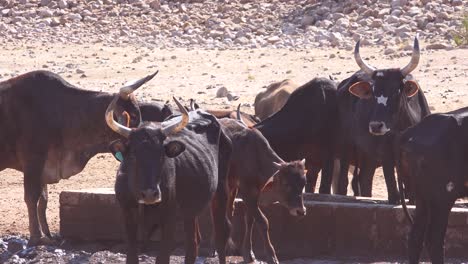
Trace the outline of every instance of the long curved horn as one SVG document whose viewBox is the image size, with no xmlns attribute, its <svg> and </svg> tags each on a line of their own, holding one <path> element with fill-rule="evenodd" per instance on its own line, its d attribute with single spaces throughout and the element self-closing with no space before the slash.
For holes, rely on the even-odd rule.
<svg viewBox="0 0 468 264">
<path fill-rule="evenodd" d="M 241 116 L 240 111 L 241 104 L 239 104 L 237 108 L 237 120 L 241 122 L 245 127 L 248 127 L 243 120 Z"/>
<path fill-rule="evenodd" d="M 404 67 L 401 71 L 403 76 L 405 76 L 412 72 L 418 65 L 420 57 L 420 51 L 418 37 L 416 36 L 414 40 L 414 42 L 412 56 L 411 60 L 408 65 Z"/>
<path fill-rule="evenodd" d="M 121 135 L 126 138 L 128 138 L 130 134 L 131 130 L 131 129 L 120 124 L 114 120 L 113 115 L 113 110 L 117 101 L 119 98 L 119 96 L 115 96 L 111 103 L 109 105 L 106 111 L 105 117 L 107 125 L 115 132 Z"/>
<path fill-rule="evenodd" d="M 190 101 L 190 109 L 191 111 L 195 111 L 196 110 L 195 107 L 195 100 L 191 98 Z"/>
<path fill-rule="evenodd" d="M 358 40 L 355 47 L 354 53 L 354 57 L 356 62 L 361 69 L 362 70 L 367 73 L 367 74 L 372 75 L 375 70 L 375 68 L 365 63 L 362 59 L 359 52 L 360 42 L 360 40 Z"/>
<path fill-rule="evenodd" d="M 177 133 L 183 129 L 184 128 L 185 128 L 189 121 L 189 118 L 188 113 L 185 107 L 174 97 L 173 98 L 173 99 L 177 105 L 182 115 L 182 120 L 178 123 L 173 124 L 166 127 L 162 128 L 162 133 L 166 135 L 167 136 Z"/>
<path fill-rule="evenodd" d="M 122 99 L 127 100 L 128 100 L 129 97 L 131 93 L 132 93 L 141 86 L 150 80 L 156 75 L 157 75 L 159 71 L 156 71 L 156 72 L 152 74 L 138 80 L 127 83 L 124 87 L 120 88 L 119 94 Z"/>
</svg>

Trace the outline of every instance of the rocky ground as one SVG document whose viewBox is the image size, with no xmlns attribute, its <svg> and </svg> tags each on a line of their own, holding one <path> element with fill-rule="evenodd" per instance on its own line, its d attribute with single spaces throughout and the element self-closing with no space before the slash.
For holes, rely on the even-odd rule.
<svg viewBox="0 0 468 264">
<path fill-rule="evenodd" d="M 358 38 L 364 39 L 362 53 L 369 63 L 378 67 L 400 67 L 408 62 L 411 51 L 411 40 L 418 32 L 421 40 L 422 52 L 420 65 L 414 73 L 426 95 L 433 111 L 446 111 L 466 106 L 467 91 L 468 49 L 455 46 L 453 35 L 460 27 L 463 15 L 468 6 L 468 1 L 458 0 L 411 1 L 403 0 L 374 1 L 368 0 L 346 1 L 230 0 L 185 1 L 145 0 L 0 0 L 0 81 L 31 70 L 44 69 L 58 73 L 69 82 L 86 89 L 114 92 L 126 81 L 138 78 L 159 69 L 160 74 L 137 93 L 138 98 L 147 101 L 163 102 L 176 95 L 184 99 L 195 98 L 203 107 L 233 109 L 241 102 L 244 111 L 253 113 L 253 98 L 267 84 L 287 78 L 303 83 L 317 76 L 331 76 L 338 81 L 347 77 L 357 69 L 351 50 Z M 92 244 L 81 245 L 65 243 L 58 247 L 26 248 L 27 222 L 26 206 L 23 201 L 22 175 L 10 169 L 0 173 L 0 204 L 0 263 L 123 263 L 122 245 Z M 50 187 L 48 217 L 52 232 L 59 232 L 58 194 L 62 190 L 113 186 L 117 163 L 109 154 L 94 157 L 82 173 Z M 317 263 L 365 263 L 400 262 L 402 259 L 376 258 L 322 259 L 281 260 L 288 264 Z M 378 170 L 374 184 L 374 197 L 386 198 L 382 173 Z M 142 263 L 154 263 L 154 254 L 150 253 L 142 257 Z M 172 262 L 183 263 L 182 250 L 177 250 Z M 215 258 L 200 258 L 199 263 L 217 263 Z M 242 258 L 232 257 L 230 263 L 239 263 Z M 448 263 L 462 263 L 464 260 L 449 260 Z"/>
<path fill-rule="evenodd" d="M 408 48 L 406 40 L 414 37 L 418 32 L 422 39 L 431 44 L 428 48 L 440 49 L 451 48 L 454 44 L 452 40 L 454 32 L 458 30 L 468 2 L 461 0 L 424 0 L 420 1 L 396 0 L 386 1 L 378 0 L 336 1 L 298 0 L 271 0 L 253 1 L 249 0 L 189 1 L 155 0 L 0 0 L 0 34 L 2 42 L 14 44 L 19 42 L 66 43 L 102 43 L 114 46 L 129 44 L 152 47 L 179 47 L 213 49 L 239 49 L 265 47 L 280 48 L 293 48 L 337 47 L 351 49 L 357 39 L 363 38 L 362 44 L 376 44 L 388 46 L 387 54 L 393 53 L 397 50 Z"/>
</svg>

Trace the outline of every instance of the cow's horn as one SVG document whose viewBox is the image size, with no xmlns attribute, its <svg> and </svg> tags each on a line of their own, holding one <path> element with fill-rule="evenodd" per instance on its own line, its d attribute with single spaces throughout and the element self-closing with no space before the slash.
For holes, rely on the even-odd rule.
<svg viewBox="0 0 468 264">
<path fill-rule="evenodd" d="M 243 120 L 241 116 L 240 111 L 241 104 L 239 104 L 237 108 L 237 120 L 239 120 L 243 125 L 247 127 L 247 126 Z"/>
<path fill-rule="evenodd" d="M 195 105 L 195 100 L 194 99 L 190 99 L 190 109 L 191 111 L 195 111 L 196 110 Z"/>
<path fill-rule="evenodd" d="M 418 37 L 416 36 L 414 40 L 414 44 L 413 49 L 412 56 L 411 60 L 408 65 L 404 67 L 401 71 L 403 76 L 405 76 L 412 72 L 418 65 L 420 57 L 420 51 Z"/>
<path fill-rule="evenodd" d="M 182 118 L 180 122 L 178 123 L 173 124 L 166 127 L 162 128 L 162 133 L 166 135 L 167 136 L 177 133 L 183 129 L 188 124 L 189 120 L 188 112 L 187 111 L 185 107 L 174 97 L 173 98 L 179 109 L 182 115 Z"/>
<path fill-rule="evenodd" d="M 119 94 L 122 99 L 127 100 L 128 100 L 129 97 L 131 93 L 132 93 L 141 86 L 150 80 L 156 75 L 157 75 L 159 71 L 156 71 L 156 72 L 152 74 L 138 80 L 127 83 L 124 87 L 120 88 Z"/>
<path fill-rule="evenodd" d="M 117 101 L 119 98 L 119 96 L 115 96 L 111 103 L 109 105 L 106 111 L 105 117 L 107 125 L 115 132 L 121 135 L 126 138 L 128 138 L 130 134 L 131 130 L 131 129 L 120 124 L 114 120 L 113 115 L 113 110 Z"/>
<path fill-rule="evenodd" d="M 354 52 L 354 56 L 355 60 L 360 68 L 366 73 L 370 75 L 372 75 L 375 70 L 375 68 L 371 66 L 370 66 L 363 61 L 360 55 L 359 50 L 360 44 L 360 40 L 358 40 L 356 44 Z"/>
</svg>

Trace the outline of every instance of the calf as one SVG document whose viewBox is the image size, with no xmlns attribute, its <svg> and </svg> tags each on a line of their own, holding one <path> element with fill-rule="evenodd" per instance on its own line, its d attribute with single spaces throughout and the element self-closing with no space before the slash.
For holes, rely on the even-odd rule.
<svg viewBox="0 0 468 264">
<path fill-rule="evenodd" d="M 150 122 L 140 123 L 137 128 L 131 129 L 114 121 L 113 112 L 117 98 L 109 105 L 106 115 L 106 120 L 109 127 L 124 138 L 115 142 L 111 145 L 112 152 L 123 161 L 119 168 L 115 185 L 115 190 L 117 199 L 123 212 L 129 245 L 127 256 L 127 263 L 138 263 L 137 244 L 137 234 L 136 207 L 146 207 L 157 211 L 160 218 L 158 222 L 162 227 L 162 246 L 157 258 L 157 263 L 169 263 L 174 237 L 176 218 L 176 208 L 180 208 L 184 221 L 184 226 L 186 237 L 185 263 L 195 263 L 198 252 L 199 235 L 198 216 L 207 205 L 212 201 L 212 213 L 215 230 L 216 246 L 220 263 L 226 263 L 225 256 L 225 251 L 230 229 L 230 223 L 226 214 L 228 194 L 227 185 L 227 177 L 231 146 L 230 140 L 226 137 L 215 117 L 199 110 L 188 113 L 184 107 L 174 98 L 182 115 L 170 118 L 164 122 Z"/>
<path fill-rule="evenodd" d="M 285 80 L 278 82 L 273 83 L 268 86 L 265 91 L 259 93 L 255 98 L 254 104 L 255 108 L 255 115 L 262 119 L 262 120 L 270 116 L 280 110 L 286 103 L 291 93 L 299 87 L 299 85 L 293 81 L 289 79 L 285 79 Z"/>
<path fill-rule="evenodd" d="M 305 160 L 289 162 L 285 162 L 273 151 L 268 142 L 258 130 L 249 128 L 235 120 L 223 118 L 220 122 L 229 137 L 232 141 L 233 147 L 229 177 L 231 216 L 233 212 L 234 200 L 238 192 L 246 205 L 245 224 L 246 224 L 243 242 L 242 254 L 246 263 L 256 261 L 252 248 L 252 231 L 254 220 L 258 225 L 267 251 L 269 263 L 279 263 L 274 248 L 270 241 L 268 220 L 261 211 L 259 206 L 262 189 L 268 197 L 262 201 L 266 205 L 278 201 L 287 208 L 292 215 L 305 215 L 306 210 L 303 204 L 302 194 L 306 181 L 304 167 Z M 242 120 L 238 108 L 238 119 Z"/>
<path fill-rule="evenodd" d="M 409 263 L 418 263 L 423 245 L 427 248 L 432 263 L 444 263 L 444 239 L 448 222 L 449 214 L 457 198 L 468 197 L 468 141 L 465 137 L 468 133 L 468 108 L 464 108 L 444 114 L 434 114 L 426 117 L 417 125 L 407 129 L 395 139 L 395 150 L 397 161 L 398 183 L 400 190 L 400 197 L 406 214 L 412 223 L 408 244 Z M 404 197 L 403 183 L 409 188 L 410 200 L 414 200 L 416 207 L 413 221 L 407 210 Z"/>
</svg>

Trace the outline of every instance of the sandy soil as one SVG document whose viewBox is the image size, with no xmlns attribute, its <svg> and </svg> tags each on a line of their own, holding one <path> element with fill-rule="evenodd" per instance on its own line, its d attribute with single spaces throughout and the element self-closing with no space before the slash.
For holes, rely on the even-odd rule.
<svg viewBox="0 0 468 264">
<path fill-rule="evenodd" d="M 185 99 L 194 98 L 204 107 L 233 109 L 239 102 L 244 104 L 243 111 L 253 112 L 252 106 L 255 95 L 271 82 L 291 78 L 299 83 L 303 83 L 317 76 L 332 76 L 337 80 L 342 80 L 357 70 L 351 51 L 330 49 L 318 50 L 276 50 L 272 49 L 221 51 L 187 50 L 183 49 L 169 50 L 150 50 L 145 48 L 121 47 L 105 47 L 97 45 L 64 46 L 47 44 L 49 45 L 3 46 L 0 52 L 0 77 L 3 81 L 13 75 L 37 69 L 46 69 L 60 74 L 70 82 L 82 88 L 112 92 L 117 91 L 120 85 L 127 81 L 141 77 L 156 70 L 160 70 L 160 74 L 137 93 L 138 98 L 148 101 L 165 101 L 176 95 Z M 468 52 L 466 48 L 449 51 L 423 51 L 419 68 L 414 73 L 426 94 L 433 111 L 438 112 L 456 109 L 466 105 L 467 94 Z M 59 227 L 58 194 L 63 190 L 113 186 L 117 162 L 107 153 L 93 158 L 83 172 L 67 180 L 63 180 L 58 184 L 49 186 L 48 220 L 53 232 L 57 232 Z M 25 203 L 23 201 L 22 174 L 12 170 L 6 170 L 0 173 L 0 216 L 0 234 L 28 234 L 28 223 Z M 405 65 L 410 59 L 409 55 L 397 58 L 384 57 L 381 49 L 364 47 L 360 50 L 363 57 L 371 56 L 369 63 L 380 68 L 397 67 Z M 229 102 L 224 98 L 215 98 L 216 89 L 222 85 L 241 97 L 238 101 Z M 382 174 L 380 170 L 376 174 L 374 185 L 374 197 L 386 198 L 386 192 Z"/>
</svg>

